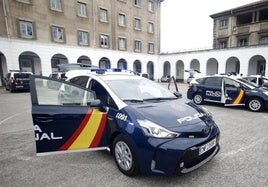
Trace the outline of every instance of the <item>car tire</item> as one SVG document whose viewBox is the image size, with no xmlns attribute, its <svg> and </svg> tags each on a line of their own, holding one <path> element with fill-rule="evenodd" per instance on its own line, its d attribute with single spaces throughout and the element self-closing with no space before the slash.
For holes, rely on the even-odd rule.
<svg viewBox="0 0 268 187">
<path fill-rule="evenodd" d="M 137 155 L 136 157 L 132 143 L 124 136 L 120 134 L 115 139 L 113 143 L 113 156 L 117 166 L 122 173 L 128 176 L 135 176 L 138 172 Z"/>
<path fill-rule="evenodd" d="M 263 110 L 263 101 L 260 99 L 256 97 L 253 97 L 252 99 L 251 97 L 247 103 L 247 106 L 249 110 L 254 112 L 258 112 Z"/>
<path fill-rule="evenodd" d="M 203 103 L 203 99 L 202 95 L 198 94 L 195 94 L 193 98 L 193 102 L 198 105 L 202 104 Z"/>
</svg>

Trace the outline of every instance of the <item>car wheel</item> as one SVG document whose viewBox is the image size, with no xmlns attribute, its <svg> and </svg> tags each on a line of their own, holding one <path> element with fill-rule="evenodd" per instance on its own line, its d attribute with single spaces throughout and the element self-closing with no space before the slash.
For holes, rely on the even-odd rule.
<svg viewBox="0 0 268 187">
<path fill-rule="evenodd" d="M 193 101 L 194 103 L 199 105 L 203 103 L 203 97 L 199 94 L 195 94 L 193 98 Z"/>
<path fill-rule="evenodd" d="M 113 155 L 117 166 L 122 173 L 128 176 L 133 176 L 137 174 L 138 172 L 137 162 L 137 158 L 134 151 L 133 147 L 130 141 L 122 135 L 118 135 L 115 139 L 113 145 Z"/>
<path fill-rule="evenodd" d="M 257 112 L 262 110 L 263 108 L 263 101 L 261 99 L 257 98 L 250 98 L 250 100 L 248 102 L 247 106 L 250 111 Z"/>
</svg>

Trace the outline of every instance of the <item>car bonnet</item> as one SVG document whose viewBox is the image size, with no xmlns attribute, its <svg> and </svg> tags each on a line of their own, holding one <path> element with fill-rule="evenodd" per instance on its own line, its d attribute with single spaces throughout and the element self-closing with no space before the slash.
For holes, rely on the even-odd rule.
<svg viewBox="0 0 268 187">
<path fill-rule="evenodd" d="M 208 119 L 208 113 L 204 110 L 190 101 L 186 101 L 183 99 L 175 99 L 177 100 L 173 100 L 153 102 L 135 105 L 129 105 L 138 113 L 137 118 L 141 118 L 152 121 L 153 122 L 168 129 L 173 130 L 171 129 L 176 130 L 177 128 L 181 128 L 185 126 L 189 127 L 193 125 L 200 124 L 200 123 L 205 124 L 204 121 Z"/>
</svg>

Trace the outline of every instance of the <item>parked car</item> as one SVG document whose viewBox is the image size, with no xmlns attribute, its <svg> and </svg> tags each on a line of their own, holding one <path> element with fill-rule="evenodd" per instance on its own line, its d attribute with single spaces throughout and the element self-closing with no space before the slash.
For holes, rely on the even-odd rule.
<svg viewBox="0 0 268 187">
<path fill-rule="evenodd" d="M 259 86 L 267 87 L 268 89 L 268 77 L 267 77 L 260 75 L 249 75 L 251 76 L 242 77 L 245 79 L 257 84 Z"/>
<path fill-rule="evenodd" d="M 206 101 L 207 102 L 212 102 L 222 104 L 226 106 L 246 106 L 250 110 L 255 112 L 260 111 L 268 109 L 268 92 L 266 89 L 260 88 L 241 78 L 238 78 L 234 76 L 218 75 L 213 76 L 207 76 L 202 78 L 196 79 L 190 83 L 190 86 L 187 92 L 187 98 L 193 100 L 197 104 L 201 104 Z"/>
<path fill-rule="evenodd" d="M 32 76 L 31 83 L 32 116 L 36 143 L 36 150 L 38 155 L 47 154 L 73 152 L 93 150 L 106 150 L 110 151 L 119 170 L 126 175 L 131 176 L 140 172 L 146 174 L 157 174 L 168 175 L 191 172 L 211 160 L 218 152 L 220 148 L 219 143 L 220 132 L 210 113 L 203 108 L 196 105 L 192 102 L 179 97 L 175 93 L 148 79 L 130 73 L 78 70 L 66 72 L 66 81 L 55 80 L 48 77 Z M 51 90 L 46 87 L 46 81 L 53 81 L 60 86 L 58 90 Z"/>
<path fill-rule="evenodd" d="M 22 90 L 25 91 L 29 91 L 30 88 L 29 83 L 30 79 L 30 75 L 32 75 L 32 72 L 28 72 L 17 70 L 12 70 L 6 75 L 5 80 L 6 90 L 9 90 L 11 92 Z"/>
</svg>

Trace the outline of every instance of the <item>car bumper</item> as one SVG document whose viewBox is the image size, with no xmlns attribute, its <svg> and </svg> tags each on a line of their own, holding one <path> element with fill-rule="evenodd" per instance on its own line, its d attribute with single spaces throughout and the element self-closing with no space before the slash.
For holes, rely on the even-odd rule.
<svg viewBox="0 0 268 187">
<path fill-rule="evenodd" d="M 140 163 L 140 169 L 142 173 L 146 173 L 166 175 L 182 174 L 190 172 L 200 167 L 209 161 L 219 152 L 220 148 L 219 144 L 220 134 L 218 127 L 214 127 L 211 133 L 207 137 L 203 138 L 178 138 L 167 141 L 161 143 L 157 140 L 149 139 L 148 142 L 151 142 L 151 146 L 154 150 L 146 152 L 144 150 L 140 156 L 143 159 Z M 200 154 L 201 147 L 207 144 L 214 139 L 216 139 L 216 145 L 204 153 Z M 154 144 L 153 141 L 157 141 L 159 143 Z M 148 166 L 148 168 L 145 167 Z"/>
</svg>

